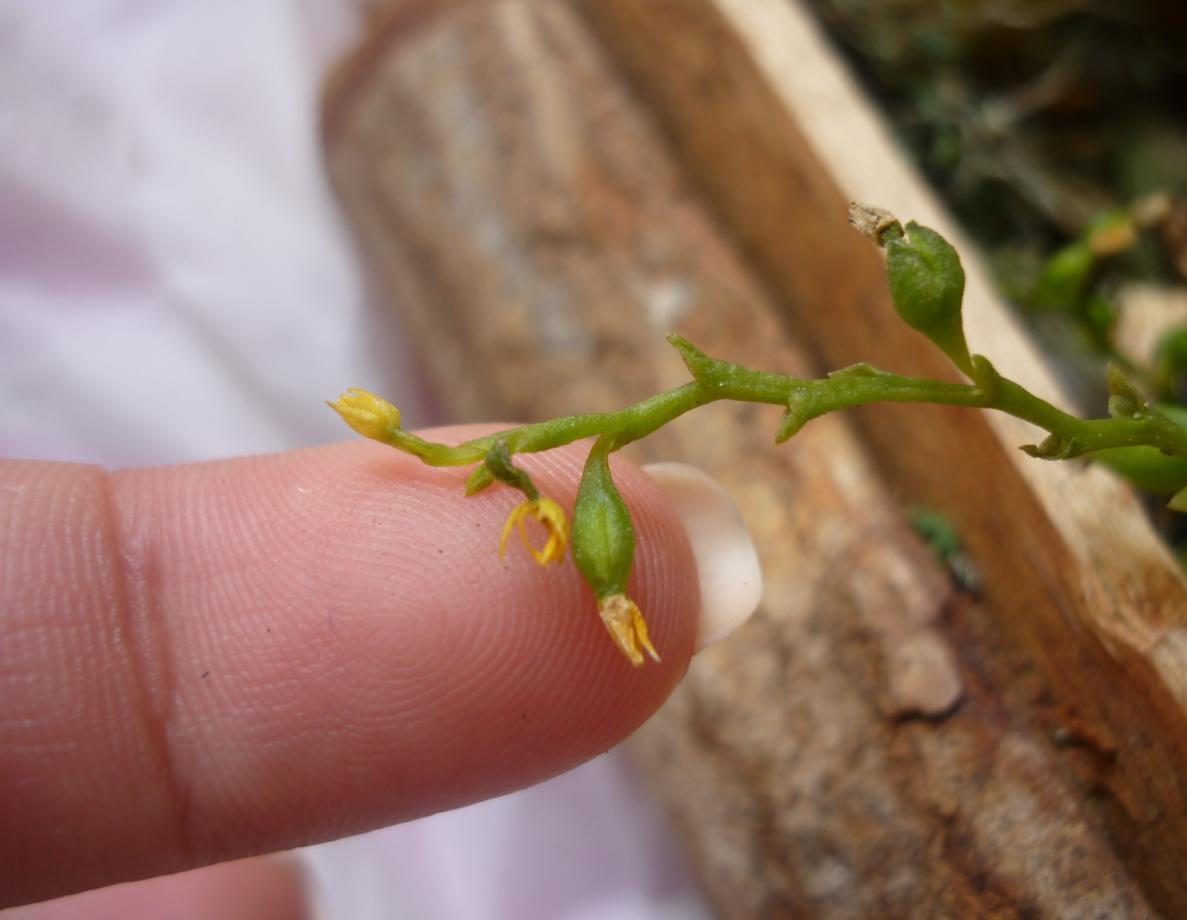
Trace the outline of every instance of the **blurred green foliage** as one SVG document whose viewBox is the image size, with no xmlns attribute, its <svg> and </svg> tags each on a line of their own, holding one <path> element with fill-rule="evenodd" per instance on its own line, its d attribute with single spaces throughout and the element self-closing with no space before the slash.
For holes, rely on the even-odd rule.
<svg viewBox="0 0 1187 920">
<path fill-rule="evenodd" d="M 1002 293 L 1028 317 L 1082 411 L 1099 412 L 1108 396 L 1101 384 L 1106 360 L 1123 366 L 1160 404 L 1187 405 L 1187 325 L 1168 319 L 1151 354 L 1128 354 L 1117 333 L 1128 287 L 1138 282 L 1162 288 L 1182 287 L 1187 275 L 1187 2 L 1173 0 L 807 0 L 887 113 L 900 139 L 986 253 Z M 1110 465 L 1140 485 L 1151 485 L 1149 456 L 1110 455 Z"/>
</svg>

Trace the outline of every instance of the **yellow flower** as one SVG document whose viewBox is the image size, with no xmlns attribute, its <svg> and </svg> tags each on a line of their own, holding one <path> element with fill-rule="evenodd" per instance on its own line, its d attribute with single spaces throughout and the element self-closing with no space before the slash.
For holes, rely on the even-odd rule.
<svg viewBox="0 0 1187 920">
<path fill-rule="evenodd" d="M 501 559 L 505 554 L 506 548 L 512 529 L 518 525 L 521 541 L 540 565 L 562 562 L 568 538 L 568 522 L 564 511 L 559 504 L 547 497 L 523 502 L 513 510 L 504 527 L 500 543 L 499 554 Z M 538 549 L 531 544 L 527 532 L 526 521 L 528 517 L 533 517 L 545 527 L 549 535 L 543 547 Z"/>
<path fill-rule="evenodd" d="M 328 403 L 354 431 L 368 438 L 385 441 L 390 431 L 400 428 L 401 419 L 399 410 L 393 405 L 380 397 L 359 388 L 351 388 L 334 403 Z"/>
<path fill-rule="evenodd" d="M 598 605 L 599 613 L 612 638 L 619 649 L 636 668 L 644 663 L 643 651 L 646 651 L 652 659 L 658 662 L 660 658 L 650 640 L 645 621 L 636 603 L 621 593 L 599 599 Z"/>
</svg>

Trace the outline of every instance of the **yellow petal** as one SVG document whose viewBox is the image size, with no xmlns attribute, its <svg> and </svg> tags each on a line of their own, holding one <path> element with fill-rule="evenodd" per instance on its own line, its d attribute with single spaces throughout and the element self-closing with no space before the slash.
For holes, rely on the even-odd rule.
<svg viewBox="0 0 1187 920">
<path fill-rule="evenodd" d="M 524 539 L 522 525 L 523 517 L 532 512 L 534 503 L 530 501 L 525 501 L 516 507 L 511 513 L 505 523 L 500 540 L 499 551 L 500 559 L 504 558 L 509 537 L 516 524 L 520 524 L 521 539 Z"/>
<path fill-rule="evenodd" d="M 643 651 L 647 652 L 653 660 L 660 661 L 659 656 L 650 640 L 643 616 L 637 605 L 625 595 L 615 595 L 598 600 L 598 609 L 604 624 L 618 648 L 636 668 L 644 663 Z"/>
<path fill-rule="evenodd" d="M 568 538 L 568 522 L 564 511 L 559 504 L 549 498 L 524 501 L 514 509 L 505 523 L 500 542 L 500 559 L 505 556 L 506 547 L 511 531 L 518 526 L 520 540 L 531 555 L 541 566 L 562 562 Z M 546 528 L 548 535 L 545 544 L 538 548 L 532 544 L 527 528 L 527 518 L 532 516 Z"/>
<path fill-rule="evenodd" d="M 380 397 L 359 388 L 351 388 L 334 403 L 328 403 L 353 430 L 366 437 L 377 440 L 384 441 L 391 430 L 400 428 L 401 418 L 399 411 L 395 406 Z"/>
<path fill-rule="evenodd" d="M 541 565 L 562 562 L 568 541 L 568 522 L 563 508 L 556 502 L 547 498 L 541 498 L 536 504 L 535 513 L 536 519 L 546 527 L 549 535 L 544 547 L 540 552 L 533 551 L 533 555 Z"/>
</svg>

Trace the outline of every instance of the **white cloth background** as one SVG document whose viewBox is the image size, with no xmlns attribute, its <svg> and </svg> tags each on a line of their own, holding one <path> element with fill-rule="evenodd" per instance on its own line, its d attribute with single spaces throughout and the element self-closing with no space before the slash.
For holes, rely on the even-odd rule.
<svg viewBox="0 0 1187 920">
<path fill-rule="evenodd" d="M 399 402 L 410 425 L 433 423 L 395 320 L 372 299 L 323 175 L 315 123 L 320 76 L 357 33 L 361 17 L 348 0 L 0 0 L 0 457 L 88 461 L 109 466 L 179 462 L 286 449 L 339 439 L 347 434 L 321 402 L 351 384 L 373 389 Z M 524 793 L 306 851 L 323 915 L 340 920 L 395 918 L 692 918 L 706 915 L 651 807 L 622 763 L 610 756 Z"/>
</svg>

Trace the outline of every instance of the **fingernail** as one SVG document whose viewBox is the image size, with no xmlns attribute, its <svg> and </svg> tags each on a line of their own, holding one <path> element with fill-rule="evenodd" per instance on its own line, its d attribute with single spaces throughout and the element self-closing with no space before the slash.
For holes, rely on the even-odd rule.
<svg viewBox="0 0 1187 920">
<path fill-rule="evenodd" d="M 690 543 L 698 570 L 701 598 L 701 610 L 696 643 L 698 651 L 725 638 L 750 617 L 758 606 L 762 592 L 762 575 L 755 547 L 735 502 L 716 481 L 699 469 L 682 463 L 655 463 L 644 467 L 671 502 L 683 525 Z"/>
</svg>

